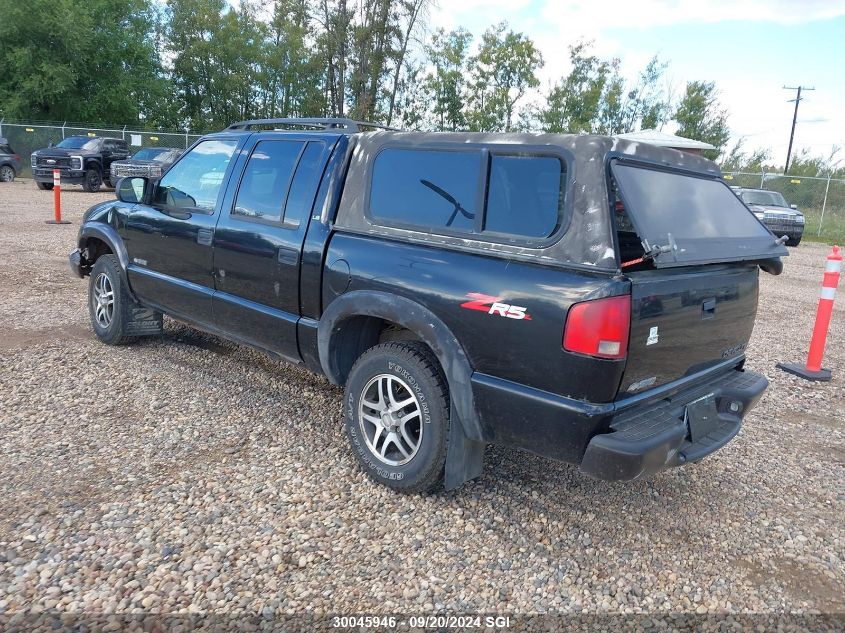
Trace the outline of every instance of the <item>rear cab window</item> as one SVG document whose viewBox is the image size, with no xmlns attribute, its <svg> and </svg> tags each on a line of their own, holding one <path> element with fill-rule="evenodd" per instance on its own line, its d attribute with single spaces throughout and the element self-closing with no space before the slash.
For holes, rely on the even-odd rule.
<svg viewBox="0 0 845 633">
<path fill-rule="evenodd" d="M 615 160 L 611 164 L 614 210 L 622 267 L 642 265 L 637 259 L 653 255 L 653 264 L 657 268 L 718 262 L 763 260 L 787 254 L 786 250 L 719 177 L 661 168 L 654 165 Z"/>
<path fill-rule="evenodd" d="M 566 163 L 560 156 L 537 153 L 524 153 L 514 149 L 488 148 L 452 149 L 419 149 L 385 148 L 377 156 L 373 166 L 368 213 L 374 223 L 444 235 L 467 236 L 494 242 L 526 242 L 547 240 L 562 226 L 565 194 Z"/>
</svg>

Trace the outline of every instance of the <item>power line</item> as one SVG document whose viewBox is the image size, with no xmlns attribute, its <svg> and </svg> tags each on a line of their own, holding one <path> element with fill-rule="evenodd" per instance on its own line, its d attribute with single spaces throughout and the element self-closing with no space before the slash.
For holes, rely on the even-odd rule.
<svg viewBox="0 0 845 633">
<path fill-rule="evenodd" d="M 794 113 L 792 123 L 789 142 L 787 155 L 784 167 L 784 175 L 787 174 L 791 157 L 792 149 L 797 118 L 798 108 L 799 104 L 802 99 L 802 90 L 809 91 L 815 90 L 815 87 L 804 87 L 800 85 L 796 87 L 791 87 L 783 86 L 783 89 L 793 90 L 797 90 L 797 94 L 795 99 L 788 101 L 795 103 Z"/>
</svg>

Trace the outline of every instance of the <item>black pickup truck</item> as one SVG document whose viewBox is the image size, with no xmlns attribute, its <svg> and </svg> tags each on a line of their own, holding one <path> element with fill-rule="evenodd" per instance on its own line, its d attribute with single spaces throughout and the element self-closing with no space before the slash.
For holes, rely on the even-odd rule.
<svg viewBox="0 0 845 633">
<path fill-rule="evenodd" d="M 766 378 L 742 368 L 756 313 L 759 268 L 777 275 L 786 249 L 733 194 L 712 162 L 673 150 L 605 137 L 543 134 L 425 133 L 374 130 L 377 126 L 340 119 L 287 119 L 242 122 L 199 140 L 159 180 L 121 179 L 117 198 L 87 211 L 70 262 L 74 274 L 89 277 L 89 308 L 94 332 L 104 343 L 117 344 L 162 331 L 162 314 L 310 368 L 345 388 L 343 411 L 350 444 L 363 469 L 378 482 L 408 492 L 454 487 L 480 473 L 486 443 L 506 444 L 579 465 L 582 473 L 607 480 L 630 480 L 703 458 L 731 440 L 767 386 Z"/>
<path fill-rule="evenodd" d="M 109 182 L 111 163 L 129 158 L 129 149 L 125 140 L 113 138 L 78 136 L 71 136 L 64 139 L 54 146 L 38 150 L 31 154 L 31 166 L 34 180 L 39 189 L 48 190 L 53 188 L 53 169 L 60 169 L 62 184 L 81 184 L 86 192 L 98 192 L 105 181 L 110 187 L 117 183 Z"/>
</svg>

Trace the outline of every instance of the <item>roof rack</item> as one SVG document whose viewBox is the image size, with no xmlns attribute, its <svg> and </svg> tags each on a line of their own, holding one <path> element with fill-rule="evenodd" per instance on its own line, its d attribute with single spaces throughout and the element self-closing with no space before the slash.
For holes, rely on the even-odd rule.
<svg viewBox="0 0 845 633">
<path fill-rule="evenodd" d="M 314 117 L 312 118 L 276 118 L 247 120 L 231 124 L 226 130 L 250 130 L 257 126 L 271 125 L 289 128 L 306 128 L 320 130 L 335 130 L 350 133 L 364 132 L 367 128 L 394 131 L 399 131 L 398 129 L 380 124 L 343 118 L 326 118 Z"/>
</svg>

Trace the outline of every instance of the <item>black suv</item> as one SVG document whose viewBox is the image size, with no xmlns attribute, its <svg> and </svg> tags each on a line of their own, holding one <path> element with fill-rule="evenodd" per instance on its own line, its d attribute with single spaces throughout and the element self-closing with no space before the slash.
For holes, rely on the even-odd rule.
<svg viewBox="0 0 845 633">
<path fill-rule="evenodd" d="M 117 200 L 99 204 L 86 213 L 70 263 L 75 275 L 90 277 L 88 306 L 94 331 L 104 343 L 117 344 L 162 331 L 162 314 L 310 368 L 345 388 L 343 411 L 353 454 L 374 480 L 402 491 L 428 491 L 441 482 L 452 488 L 480 473 L 485 443 L 506 444 L 579 465 L 583 473 L 608 480 L 630 480 L 705 457 L 732 439 L 768 384 L 763 376 L 744 370 L 744 354 L 756 316 L 759 268 L 778 274 L 787 251 L 733 194 L 712 162 L 674 150 L 606 137 L 547 134 L 404 133 L 340 119 L 247 121 L 197 141 L 159 180 L 121 179 Z"/>
<path fill-rule="evenodd" d="M 112 162 L 128 158 L 129 152 L 127 142 L 121 139 L 83 136 L 72 136 L 64 139 L 56 145 L 33 152 L 31 156 L 32 175 L 39 189 L 48 190 L 53 188 L 53 170 L 57 168 L 61 170 L 61 184 L 82 184 L 85 191 L 97 192 L 109 175 Z M 105 182 L 109 187 L 117 183 Z"/>
</svg>

